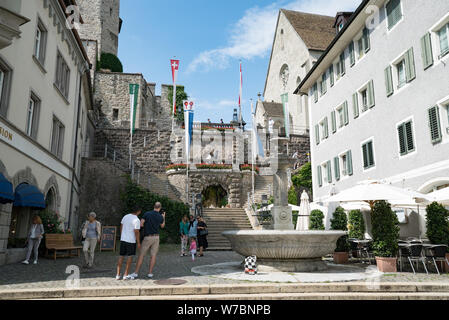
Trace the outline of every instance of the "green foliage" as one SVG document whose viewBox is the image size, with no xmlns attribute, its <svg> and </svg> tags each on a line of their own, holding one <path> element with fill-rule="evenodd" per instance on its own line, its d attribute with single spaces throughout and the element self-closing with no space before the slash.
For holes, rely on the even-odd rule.
<svg viewBox="0 0 449 320">
<path fill-rule="evenodd" d="M 338 230 L 347 231 L 347 217 L 346 213 L 342 207 L 337 207 L 330 222 L 331 222 L 331 229 L 334 230 Z M 337 246 L 335 250 L 335 252 L 349 252 L 350 248 L 348 237 L 347 235 L 340 237 L 337 241 Z"/>
<path fill-rule="evenodd" d="M 396 257 L 398 249 L 399 229 L 399 222 L 396 214 L 392 211 L 391 206 L 387 201 L 377 201 L 372 212 L 372 224 L 373 244 L 374 254 L 379 257 Z"/>
<path fill-rule="evenodd" d="M 123 72 L 123 67 L 121 62 L 118 57 L 113 54 L 109 53 L 103 53 L 105 52 L 101 53 L 100 59 L 97 63 L 97 71 L 100 69 L 108 69 L 112 71 L 113 72 Z"/>
<path fill-rule="evenodd" d="M 184 100 L 188 100 L 188 95 L 184 90 L 184 86 L 176 86 L 176 119 L 178 123 L 183 124 L 184 122 L 184 111 L 183 102 Z M 172 108 L 173 104 L 173 86 L 169 86 L 168 89 L 168 99 L 170 103 L 171 108 Z M 171 115 L 173 111 L 171 109 L 171 113 Z"/>
<path fill-rule="evenodd" d="M 152 193 L 129 180 L 125 189 L 121 196 L 124 206 L 124 210 L 123 215 L 130 213 L 135 205 L 141 206 L 143 210 L 142 213 L 153 210 L 155 202 L 159 202 L 162 204 L 162 208 L 166 213 L 166 224 L 165 228 L 161 230 L 160 235 L 161 243 L 179 243 L 179 223 L 184 215 L 189 215 L 189 207 L 183 203 L 170 200 L 169 198 L 157 195 Z"/>
<path fill-rule="evenodd" d="M 298 198 L 296 190 L 294 186 L 292 186 L 288 192 L 288 203 L 294 205 L 298 205 Z"/>
<path fill-rule="evenodd" d="M 310 192 L 312 192 L 312 175 L 311 164 L 310 162 L 305 164 L 301 167 L 296 175 L 292 176 L 292 182 L 296 189 L 300 191 L 304 189 L 305 189 Z"/>
<path fill-rule="evenodd" d="M 426 208 L 427 214 L 426 220 L 427 236 L 432 244 L 444 244 L 449 246 L 449 211 L 445 209 L 445 207 L 435 201 Z"/>
<path fill-rule="evenodd" d="M 362 240 L 364 239 L 365 231 L 365 224 L 362 212 L 359 210 L 353 210 L 349 212 L 348 226 L 349 232 L 349 238 L 354 239 L 358 239 Z"/>
<path fill-rule="evenodd" d="M 44 225 L 44 230 L 45 234 L 60 234 L 64 233 L 63 227 L 62 229 L 61 226 L 63 222 L 56 213 L 53 212 L 49 210 L 43 210 L 38 214 L 42 221 L 43 227 Z"/>
<path fill-rule="evenodd" d="M 323 224 L 324 216 L 324 215 L 322 211 L 320 210 L 312 210 L 311 214 L 310 215 L 309 229 L 312 230 L 325 230 L 324 223 Z"/>
</svg>

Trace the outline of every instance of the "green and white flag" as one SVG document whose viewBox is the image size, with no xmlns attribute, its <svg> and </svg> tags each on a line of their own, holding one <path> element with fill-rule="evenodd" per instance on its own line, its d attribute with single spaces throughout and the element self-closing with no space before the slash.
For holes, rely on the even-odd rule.
<svg viewBox="0 0 449 320">
<path fill-rule="evenodd" d="M 130 103 L 130 131 L 132 136 L 134 134 L 135 128 L 136 117 L 137 105 L 138 101 L 139 85 L 137 84 L 131 84 L 129 85 Z"/>
<path fill-rule="evenodd" d="M 286 137 L 289 138 L 290 136 L 290 129 L 289 116 L 288 97 L 288 93 L 286 93 L 281 95 L 282 105 L 283 103 L 284 118 L 284 122 Z"/>
</svg>

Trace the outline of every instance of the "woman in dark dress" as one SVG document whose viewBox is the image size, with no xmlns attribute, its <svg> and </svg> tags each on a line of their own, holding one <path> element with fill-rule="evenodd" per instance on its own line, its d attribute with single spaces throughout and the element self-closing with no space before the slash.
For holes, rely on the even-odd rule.
<svg viewBox="0 0 449 320">
<path fill-rule="evenodd" d="M 198 217 L 198 228 L 197 226 L 198 234 L 198 245 L 200 249 L 198 256 L 201 257 L 204 255 L 203 252 L 203 250 L 207 249 L 208 245 L 207 238 L 208 231 L 207 233 L 207 226 L 203 218 L 202 217 Z"/>
</svg>

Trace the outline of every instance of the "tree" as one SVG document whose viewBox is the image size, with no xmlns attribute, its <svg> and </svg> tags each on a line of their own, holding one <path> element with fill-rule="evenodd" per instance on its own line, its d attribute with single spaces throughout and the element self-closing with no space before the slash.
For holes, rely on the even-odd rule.
<svg viewBox="0 0 449 320">
<path fill-rule="evenodd" d="M 432 244 L 445 244 L 449 246 L 449 211 L 445 209 L 446 208 L 439 203 L 435 202 L 426 207 L 426 213 L 427 211 L 426 222 L 427 236 Z"/>
<path fill-rule="evenodd" d="M 101 69 L 107 69 L 112 71 L 110 72 L 119 72 L 119 73 L 123 72 L 123 67 L 121 62 L 119 58 L 113 54 L 109 53 L 101 53 L 100 59 L 97 63 L 97 71 Z"/>
<path fill-rule="evenodd" d="M 376 202 L 372 211 L 372 224 L 373 244 L 374 254 L 378 257 L 394 257 L 397 255 L 399 234 L 399 222 L 396 214 L 392 211 L 391 206 L 387 201 L 377 201 Z"/>
<path fill-rule="evenodd" d="M 331 228 L 332 230 L 336 230 L 347 231 L 347 217 L 346 213 L 342 207 L 337 207 L 335 211 L 331 220 Z M 337 240 L 337 244 L 335 252 L 348 252 L 350 248 L 348 240 L 348 235 L 344 235 Z"/>
<path fill-rule="evenodd" d="M 298 198 L 295 187 L 293 185 L 288 192 L 288 203 L 294 205 L 298 205 Z"/>
<path fill-rule="evenodd" d="M 362 212 L 359 210 L 353 210 L 349 212 L 348 226 L 349 232 L 349 238 L 362 240 L 364 239 L 365 231 L 365 224 Z"/>
<path fill-rule="evenodd" d="M 311 230 L 325 230 L 324 223 L 323 224 L 324 216 L 324 215 L 322 211 L 318 210 L 313 210 L 310 215 L 309 228 Z"/>
<path fill-rule="evenodd" d="M 292 176 L 292 182 L 295 187 L 297 191 L 301 191 L 305 189 L 307 191 L 311 193 L 312 191 L 312 175 L 311 164 L 310 162 L 305 164 L 301 167 L 296 175 Z"/>
<path fill-rule="evenodd" d="M 183 124 L 184 122 L 184 112 L 183 101 L 188 100 L 188 96 L 186 92 L 184 90 L 184 86 L 176 86 L 176 119 L 179 124 Z M 168 89 L 168 98 L 171 108 L 173 105 L 173 86 L 169 86 Z M 171 109 L 171 115 L 173 115 L 173 111 Z"/>
</svg>

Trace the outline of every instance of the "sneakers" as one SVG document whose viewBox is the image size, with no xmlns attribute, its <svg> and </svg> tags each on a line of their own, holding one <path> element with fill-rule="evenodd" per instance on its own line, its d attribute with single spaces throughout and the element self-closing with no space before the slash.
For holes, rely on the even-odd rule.
<svg viewBox="0 0 449 320">
<path fill-rule="evenodd" d="M 120 275 L 116 275 L 115 279 L 118 280 L 122 279 L 121 278 L 121 276 Z"/>
<path fill-rule="evenodd" d="M 26 260 L 25 259 L 22 263 L 22 264 L 29 265 L 29 262 Z"/>
<path fill-rule="evenodd" d="M 36 260 L 32 263 L 35 265 L 39 264 L 38 263 L 38 261 Z"/>
<path fill-rule="evenodd" d="M 138 274 L 137 273 L 133 273 L 129 275 L 134 278 L 138 278 Z"/>
<path fill-rule="evenodd" d="M 153 278 L 153 274 L 148 274 L 148 278 L 152 279 Z"/>
<path fill-rule="evenodd" d="M 135 278 L 131 275 L 126 275 L 128 276 L 124 276 L 123 279 L 124 280 L 134 280 Z"/>
</svg>

